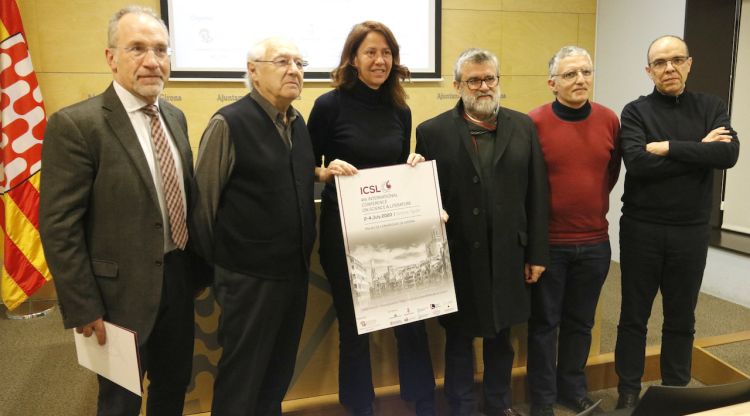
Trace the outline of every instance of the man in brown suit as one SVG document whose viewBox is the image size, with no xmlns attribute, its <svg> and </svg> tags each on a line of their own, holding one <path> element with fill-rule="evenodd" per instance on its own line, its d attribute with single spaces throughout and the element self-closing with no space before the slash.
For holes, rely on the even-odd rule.
<svg viewBox="0 0 750 416">
<path fill-rule="evenodd" d="M 106 58 L 115 80 L 103 94 L 61 110 L 50 117 L 43 145 L 40 214 L 40 230 L 45 254 L 56 284 L 64 325 L 88 336 L 94 334 L 101 345 L 107 342 L 104 320 L 137 332 L 142 369 L 149 377 L 148 415 L 182 415 L 185 392 L 190 380 L 193 343 L 193 287 L 188 279 L 190 258 L 185 250 L 189 234 L 186 222 L 192 177 L 192 159 L 185 117 L 181 111 L 158 98 L 169 75 L 169 39 L 165 25 L 151 9 L 133 6 L 118 11 L 110 22 Z M 142 398 L 99 376 L 98 415 L 139 415 Z"/>
</svg>

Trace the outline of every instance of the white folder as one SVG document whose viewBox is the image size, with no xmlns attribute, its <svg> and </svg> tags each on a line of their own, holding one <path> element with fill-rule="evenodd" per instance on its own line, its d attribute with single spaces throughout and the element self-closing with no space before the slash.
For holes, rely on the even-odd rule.
<svg viewBox="0 0 750 416">
<path fill-rule="evenodd" d="M 99 345 L 96 336 L 85 337 L 73 330 L 79 364 L 91 370 L 130 391 L 142 397 L 142 387 L 140 373 L 140 367 L 137 343 L 137 334 L 133 331 L 118 326 L 105 321 L 106 345 Z"/>
</svg>

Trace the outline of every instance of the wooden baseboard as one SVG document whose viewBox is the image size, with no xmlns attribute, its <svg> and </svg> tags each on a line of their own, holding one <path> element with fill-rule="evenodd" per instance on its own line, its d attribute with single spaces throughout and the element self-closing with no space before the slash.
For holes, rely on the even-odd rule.
<svg viewBox="0 0 750 416">
<path fill-rule="evenodd" d="M 695 379 L 706 385 L 711 385 L 731 383 L 750 379 L 750 376 L 717 357 L 702 347 L 694 347 L 692 359 L 692 374 Z"/>
<path fill-rule="evenodd" d="M 750 330 L 736 333 L 698 339 L 694 341 L 692 370 L 693 378 L 706 385 L 723 384 L 750 379 L 750 376 L 737 369 L 709 352 L 705 348 L 750 340 Z M 347 416 L 348 414 L 338 402 L 338 395 L 332 394 L 314 397 L 284 401 L 282 407 L 284 415 L 293 416 Z M 618 381 L 614 365 L 614 353 L 606 353 L 589 357 L 586 369 L 589 390 L 593 391 L 615 387 Z M 399 385 L 375 388 L 377 414 L 413 414 L 414 410 L 399 397 Z M 652 381 L 660 378 L 660 346 L 651 346 L 646 349 L 646 355 L 643 381 Z M 518 403 L 527 402 L 526 367 L 515 367 L 512 376 L 513 402 Z M 443 378 L 436 381 L 438 391 L 436 395 L 438 409 L 441 414 L 447 414 L 448 409 L 442 394 Z M 479 387 L 482 382 L 482 374 L 475 374 L 475 381 Z M 210 413 L 204 413 L 197 416 L 210 416 Z"/>
</svg>

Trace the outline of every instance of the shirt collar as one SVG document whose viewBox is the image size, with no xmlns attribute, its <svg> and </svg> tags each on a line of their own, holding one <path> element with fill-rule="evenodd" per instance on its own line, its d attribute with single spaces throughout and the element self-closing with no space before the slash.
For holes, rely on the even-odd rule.
<svg viewBox="0 0 750 416">
<path fill-rule="evenodd" d="M 281 112 L 275 107 L 264 97 L 256 90 L 258 89 L 253 89 L 250 93 L 250 97 L 254 99 L 274 122 L 284 124 L 283 122 L 284 118 Z M 291 104 L 287 110 L 286 115 L 288 120 L 288 124 L 290 124 L 296 120 L 297 114 L 296 110 Z"/>
<path fill-rule="evenodd" d="M 687 90 L 685 86 L 682 91 L 676 96 L 669 95 L 665 94 L 659 91 L 655 86 L 651 95 L 659 102 L 667 104 L 679 104 L 682 98 L 686 94 Z"/>
<path fill-rule="evenodd" d="M 133 94 L 122 86 L 116 81 L 113 81 L 114 89 L 125 109 L 128 113 L 132 113 L 141 110 L 144 106 L 149 105 L 149 103 Z M 159 102 L 158 98 L 154 104 L 159 108 Z"/>
</svg>

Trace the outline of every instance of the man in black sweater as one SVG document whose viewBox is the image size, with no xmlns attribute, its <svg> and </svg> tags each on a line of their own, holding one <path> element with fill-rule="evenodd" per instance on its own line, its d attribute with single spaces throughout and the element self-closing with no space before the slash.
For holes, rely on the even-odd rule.
<svg viewBox="0 0 750 416">
<path fill-rule="evenodd" d="M 617 408 L 634 407 L 637 403 L 643 374 L 647 324 L 656 292 L 662 290 L 664 321 L 662 330 L 661 373 L 663 385 L 684 386 L 691 380 L 691 357 L 695 319 L 694 312 L 706 262 L 714 169 L 728 169 L 737 162 L 739 146 L 736 132 L 731 128 L 726 106 L 719 98 L 705 94 L 686 91 L 685 86 L 692 62 L 685 42 L 677 36 L 662 36 L 649 46 L 647 73 L 656 86 L 653 92 L 628 104 L 622 111 L 620 139 L 626 171 L 620 232 L 622 282 L 622 305 L 615 354 L 616 370 L 619 377 Z"/>
</svg>

